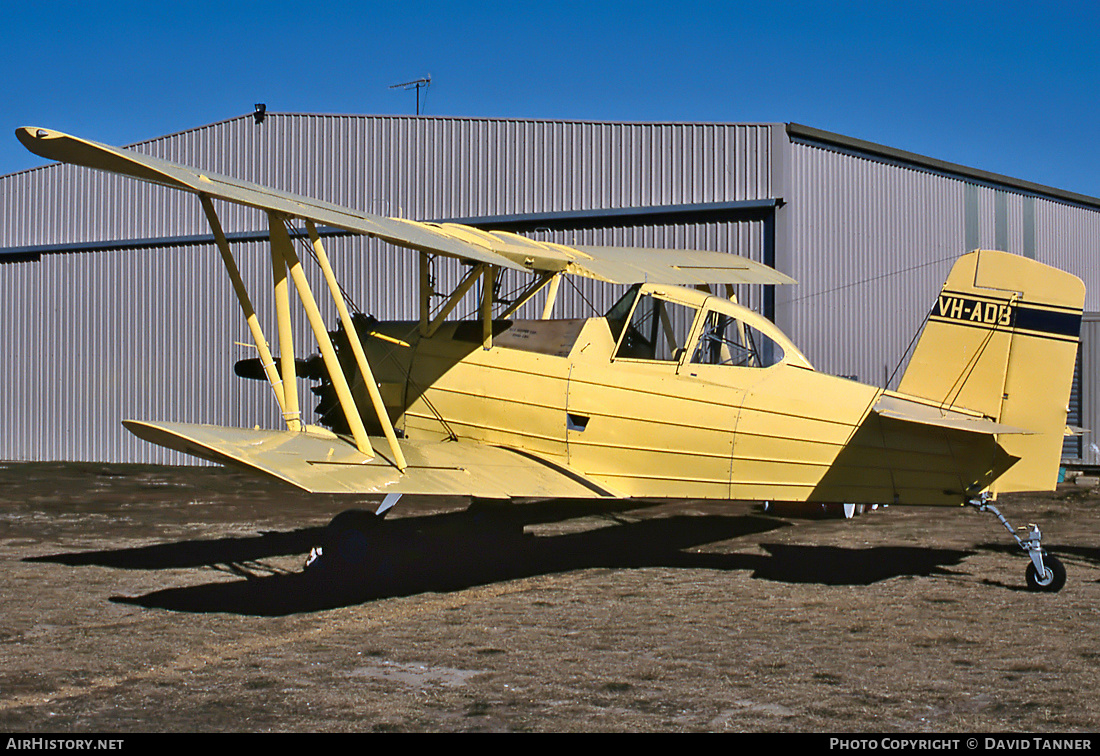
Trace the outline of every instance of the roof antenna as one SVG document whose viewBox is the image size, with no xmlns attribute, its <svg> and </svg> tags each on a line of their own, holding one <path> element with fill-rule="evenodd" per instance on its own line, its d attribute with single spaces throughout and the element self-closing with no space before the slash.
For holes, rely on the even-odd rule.
<svg viewBox="0 0 1100 756">
<path fill-rule="evenodd" d="M 416 88 L 416 115 L 420 116 L 420 90 L 422 87 L 427 88 L 431 82 L 430 74 L 426 77 L 403 83 L 392 85 L 388 88 L 395 89 L 402 89 L 406 90 L 412 88 Z"/>
</svg>

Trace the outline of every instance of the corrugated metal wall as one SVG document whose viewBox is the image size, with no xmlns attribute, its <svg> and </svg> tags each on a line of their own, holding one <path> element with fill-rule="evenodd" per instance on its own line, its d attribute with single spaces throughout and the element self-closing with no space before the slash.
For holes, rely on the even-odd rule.
<svg viewBox="0 0 1100 756">
<path fill-rule="evenodd" d="M 770 194 L 769 159 L 771 125 L 732 124 L 632 124 L 407 117 L 366 117 L 269 114 L 262 125 L 247 116 L 135 145 L 132 149 L 219 173 L 370 212 L 422 219 L 629 207 L 768 198 Z M 88 240 L 126 239 L 205 233 L 207 229 L 197 202 L 189 195 L 122 178 L 65 166 L 51 166 L 0 178 L 0 247 Z M 262 228 L 257 212 L 235 207 L 222 220 L 228 231 Z"/>
<path fill-rule="evenodd" d="M 1085 315 L 1081 333 L 1080 360 L 1083 386 L 1080 399 L 1081 424 L 1087 431 L 1081 439 L 1082 461 L 1090 465 L 1100 465 L 1100 394 L 1097 377 L 1100 376 L 1100 313 L 1092 312 Z"/>
<path fill-rule="evenodd" d="M 426 219 L 762 199 L 771 198 L 771 149 L 775 124 L 625 124 L 405 117 L 366 117 L 269 114 L 262 125 L 246 116 L 139 144 L 133 149 L 216 172 L 376 213 Z M 12 431 L 0 437 L 0 459 L 79 460 L 192 463 L 193 459 L 140 442 L 121 429 L 120 420 L 128 417 L 278 428 L 280 421 L 266 384 L 236 379 L 232 363 L 254 353 L 234 342 L 251 342 L 213 245 L 105 252 L 44 255 L 39 262 L 0 264 L 0 313 L 8 336 L 0 342 L 0 358 L 8 368 L 0 408 Z M 0 247 L 184 236 L 209 232 L 194 196 L 70 166 L 50 166 L 0 178 Z M 340 277 L 359 306 L 383 319 L 415 316 L 416 255 L 367 240 L 343 237 L 325 242 Z M 717 249 L 762 259 L 763 222 L 633 226 L 626 221 L 616 227 L 547 233 L 543 238 L 559 242 Z M 269 339 L 274 342 L 268 253 L 262 243 L 244 243 L 234 248 Z M 563 313 L 584 314 L 608 307 L 617 292 L 588 281 L 563 288 Z M 267 221 L 256 211 L 219 204 L 226 232 L 265 230 Z M 303 316 L 295 321 L 297 352 L 315 350 Z M 308 384 L 302 383 L 303 404 L 311 421 Z M 440 269 L 443 281 L 458 273 Z"/>
<path fill-rule="evenodd" d="M 777 320 L 820 371 L 858 377 L 862 382 L 883 385 L 936 297 L 953 261 L 964 251 L 963 182 L 820 146 L 794 142 L 787 204 L 781 211 L 791 230 L 789 249 L 777 250 L 777 265 L 803 283 L 796 289 L 777 291 Z"/>
<path fill-rule="evenodd" d="M 1038 197 L 1035 201 L 1035 216 L 1038 259 L 1069 271 L 1083 279 L 1086 286 L 1086 312 L 1100 311 L 1100 267 L 1097 263 L 1100 258 L 1100 211 L 1082 208 Z"/>
</svg>

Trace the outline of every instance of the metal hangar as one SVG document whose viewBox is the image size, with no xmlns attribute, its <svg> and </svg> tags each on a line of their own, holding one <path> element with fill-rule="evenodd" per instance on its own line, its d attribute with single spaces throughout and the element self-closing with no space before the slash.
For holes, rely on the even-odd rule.
<svg viewBox="0 0 1100 756">
<path fill-rule="evenodd" d="M 795 287 L 742 287 L 738 300 L 774 319 L 819 370 L 895 388 L 907 347 L 923 322 L 954 259 L 973 248 L 1002 249 L 1060 267 L 1084 279 L 1088 291 L 1070 423 L 1100 430 L 1100 274 L 1095 263 L 1100 237 L 1100 200 L 795 124 L 771 123 L 622 123 L 406 116 L 359 116 L 269 113 L 262 120 L 246 115 L 133 145 L 131 149 L 226 175 L 374 213 L 516 231 L 560 243 L 709 249 L 746 256 L 780 269 L 800 282 Z M 236 377 L 233 363 L 254 354 L 200 206 L 181 192 L 65 165 L 50 165 L 0 177 L 0 360 L 0 409 L 8 424 L 0 442 L 0 459 L 194 464 L 195 459 L 139 441 L 120 426 L 126 417 L 279 428 L 281 420 L 265 385 Z M 360 237 L 334 234 L 326 242 L 337 274 L 361 308 L 381 318 L 416 318 L 417 255 Z M 221 215 L 250 291 L 271 290 L 265 220 L 259 212 L 227 205 Z M 619 293 L 612 287 L 588 280 L 562 289 L 559 312 L 580 316 L 604 311 Z M 1095 433 L 1066 441 L 1065 456 L 1084 464 L 1100 464 Z M 311 351 L 304 320 L 295 324 L 302 356 Z M 269 330 L 272 310 L 257 296 L 257 307 Z M 439 277 L 459 275 L 441 267 Z"/>
</svg>

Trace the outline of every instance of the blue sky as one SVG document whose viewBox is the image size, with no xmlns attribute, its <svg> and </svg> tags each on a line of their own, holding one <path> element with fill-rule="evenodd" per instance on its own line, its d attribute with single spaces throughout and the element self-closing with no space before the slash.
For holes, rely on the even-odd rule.
<svg viewBox="0 0 1100 756">
<path fill-rule="evenodd" d="M 19 145 L 12 134 L 19 125 L 48 126 L 106 143 L 125 144 L 248 113 L 260 101 L 272 112 L 414 113 L 415 93 L 388 89 L 389 85 L 431 74 L 423 110 L 430 115 L 634 121 L 791 121 L 1091 196 L 1100 196 L 1100 149 L 1097 145 L 1100 7 L 1097 3 L 943 2 L 547 2 L 324 2 L 129 2 L 67 3 L 46 1 L 6 4 L 3 18 L 0 175 L 43 164 Z"/>
</svg>

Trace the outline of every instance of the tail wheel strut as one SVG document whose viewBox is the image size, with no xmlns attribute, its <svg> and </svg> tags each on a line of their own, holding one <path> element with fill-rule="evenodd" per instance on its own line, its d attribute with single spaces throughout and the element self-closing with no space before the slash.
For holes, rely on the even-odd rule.
<svg viewBox="0 0 1100 756">
<path fill-rule="evenodd" d="M 1031 559 L 1027 567 L 1025 577 L 1028 588 L 1033 591 L 1054 593 L 1060 591 L 1066 582 L 1066 570 L 1061 561 L 1044 549 L 1041 544 L 1041 532 L 1038 525 L 1031 523 L 1025 528 L 1014 529 L 999 510 L 984 497 L 968 502 L 982 512 L 990 512 L 995 515 Z"/>
</svg>

